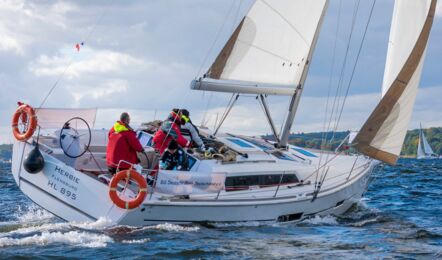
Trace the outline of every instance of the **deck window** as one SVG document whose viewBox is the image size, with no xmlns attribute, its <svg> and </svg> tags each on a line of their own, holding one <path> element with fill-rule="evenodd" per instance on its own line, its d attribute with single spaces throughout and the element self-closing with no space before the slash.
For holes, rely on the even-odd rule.
<svg viewBox="0 0 442 260">
<path fill-rule="evenodd" d="M 254 148 L 251 144 L 247 143 L 247 142 L 237 138 L 225 138 L 229 141 L 243 148 Z"/>
<path fill-rule="evenodd" d="M 309 152 L 309 151 L 299 148 L 292 148 L 293 150 L 298 152 L 306 156 L 311 157 L 318 157 L 312 153 Z"/>
</svg>

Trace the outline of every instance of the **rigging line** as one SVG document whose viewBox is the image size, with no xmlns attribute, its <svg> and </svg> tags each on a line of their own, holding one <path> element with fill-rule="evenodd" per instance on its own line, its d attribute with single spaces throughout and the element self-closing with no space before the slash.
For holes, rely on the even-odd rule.
<svg viewBox="0 0 442 260">
<path fill-rule="evenodd" d="M 221 26 L 217 33 L 213 42 L 211 46 L 207 52 L 201 64 L 195 77 L 195 80 L 200 75 L 203 68 L 208 58 L 219 38 L 227 22 L 231 12 L 232 12 L 236 1 L 232 0 L 232 3 L 229 9 Z"/>
<path fill-rule="evenodd" d="M 333 78 L 333 73 L 335 69 L 336 59 L 336 57 L 337 41 L 340 29 L 341 14 L 342 4 L 342 0 L 340 0 L 339 3 L 338 13 L 337 18 L 337 28 L 336 30 L 334 44 L 332 56 L 332 65 L 330 71 L 329 78 L 327 95 L 327 99 L 325 109 L 323 125 L 323 131 L 321 139 L 321 146 L 320 148 L 325 146 L 326 142 L 327 135 L 326 132 L 327 131 L 326 126 L 329 105 L 330 101 L 331 89 Z M 323 153 L 320 153 L 320 156 L 318 166 L 318 168 L 322 161 Z"/>
<path fill-rule="evenodd" d="M 336 131 L 340 121 L 346 101 L 352 81 L 354 77 L 355 72 L 362 49 L 365 41 L 366 34 L 368 30 L 372 16 L 375 5 L 377 0 L 373 0 L 373 4 L 372 5 L 367 23 L 365 29 L 362 40 L 361 41 L 355 62 L 350 78 L 346 91 L 343 102 L 336 125 L 334 131 Z"/>
<path fill-rule="evenodd" d="M 328 131 L 333 128 L 331 128 L 331 127 L 333 120 L 333 116 L 335 112 L 335 109 L 337 109 L 336 103 L 342 84 L 342 79 L 344 74 L 348 56 L 351 41 L 355 26 L 357 14 L 358 13 L 360 0 L 359 0 L 355 2 L 353 13 L 352 22 L 350 29 L 350 32 L 347 40 L 347 44 L 343 62 L 340 73 L 340 77 L 339 78 L 338 83 L 333 101 L 332 107 L 329 118 L 327 127 L 325 132 L 325 142 L 323 143 L 327 144 L 328 135 Z M 321 168 L 327 164 L 328 159 L 330 155 L 331 154 L 327 153 L 324 165 L 319 165 L 319 168 Z M 334 138 L 331 138 L 330 143 L 330 145 L 333 139 Z M 316 173 L 319 174 L 319 169 Z M 333 133 L 332 137 L 335 134 Z M 326 117 L 327 119 L 327 114 Z"/>
<path fill-rule="evenodd" d="M 232 26 L 231 31 L 234 31 L 235 29 L 235 25 L 236 25 L 239 14 L 239 10 L 240 11 L 243 0 L 240 0 L 239 3 L 238 7 L 234 16 L 233 22 Z"/>
<path fill-rule="evenodd" d="M 338 112 L 340 105 L 342 96 L 340 92 L 338 96 L 337 97 L 337 101 L 335 109 L 336 109 L 334 116 L 334 126 L 331 128 L 332 134 L 330 141 L 330 146 L 333 141 L 335 137 L 335 130 L 336 123 L 338 119 Z M 354 27 L 356 23 L 356 20 L 357 14 L 359 10 L 360 0 L 358 0 L 356 10 L 354 14 L 353 19 L 352 29 L 347 48 L 349 48 L 351 44 L 352 36 L 352 35 L 354 31 Z M 346 55 L 345 63 L 341 72 L 340 78 L 339 81 L 339 92 L 343 87 L 344 83 L 344 79 L 345 69 L 347 68 L 348 60 Z"/>
<path fill-rule="evenodd" d="M 350 50 L 350 44 L 352 39 L 356 21 L 356 19 L 359 7 L 360 0 L 359 0 L 354 3 L 355 4 L 352 21 L 350 32 L 347 42 L 346 50 L 344 56 L 344 61 L 341 70 L 337 88 L 336 89 L 335 95 L 329 120 L 327 128 L 327 131 L 331 129 L 331 125 L 333 121 L 333 116 L 335 113 L 335 109 L 339 108 L 336 104 L 342 84 L 343 79 L 346 66 L 348 58 L 349 48 Z M 330 144 L 333 139 L 331 137 Z"/>
<path fill-rule="evenodd" d="M 236 94 L 237 93 L 232 93 L 232 95 L 222 115 L 220 119 L 220 123 L 218 124 L 223 124 L 221 123 L 223 122 L 225 117 L 226 117 L 228 112 L 227 113 L 229 106 L 230 108 L 231 104 L 233 101 Z M 217 125 L 215 129 L 214 130 L 218 129 L 220 126 L 221 125 Z"/>
<path fill-rule="evenodd" d="M 37 109 L 40 109 L 46 102 L 49 97 L 52 93 L 54 89 L 58 86 L 58 84 L 64 76 L 65 74 L 71 66 L 74 60 L 75 59 L 71 58 L 68 64 L 60 75 L 52 86 L 47 94 L 43 100 L 40 104 Z M 100 24 L 105 13 L 109 10 L 111 5 L 112 5 L 112 1 L 110 1 L 110 4 L 108 8 L 103 8 L 101 14 L 94 24 L 89 32 L 83 40 L 85 40 L 81 42 L 87 42 L 97 26 L 98 25 Z"/>
<path fill-rule="evenodd" d="M 209 108 L 210 103 L 211 105 L 211 101 L 213 96 L 213 92 L 210 92 L 210 95 L 207 102 L 204 112 L 203 118 L 201 122 L 201 126 L 202 125 L 205 123 L 207 115 Z M 206 91 L 202 92 L 205 93 L 205 92 Z"/>
</svg>

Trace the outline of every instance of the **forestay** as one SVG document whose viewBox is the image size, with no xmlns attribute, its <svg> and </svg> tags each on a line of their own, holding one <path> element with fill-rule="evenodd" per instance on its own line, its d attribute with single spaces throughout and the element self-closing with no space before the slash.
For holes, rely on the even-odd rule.
<svg viewBox="0 0 442 260">
<path fill-rule="evenodd" d="M 299 84 L 305 67 L 308 63 L 308 57 L 312 47 L 317 29 L 320 24 L 327 2 L 326 0 L 307 1 L 303 0 L 257 0 L 236 29 L 206 74 L 209 79 L 233 81 L 237 83 L 244 82 L 252 82 L 281 87 L 281 92 L 277 91 L 273 94 L 292 95 L 295 87 Z M 239 86 L 230 92 L 242 93 Z M 290 86 L 292 91 L 287 91 L 284 87 Z M 211 90 L 209 85 L 205 90 Z M 255 93 L 261 93 L 257 89 Z"/>
<path fill-rule="evenodd" d="M 387 58 L 382 91 L 383 97 L 362 128 L 355 140 L 356 145 L 359 151 L 371 157 L 391 164 L 395 164 L 400 153 L 412 112 L 421 74 L 428 39 L 432 24 L 436 6 L 436 0 L 403 1 L 399 0 L 395 2 Z"/>
</svg>

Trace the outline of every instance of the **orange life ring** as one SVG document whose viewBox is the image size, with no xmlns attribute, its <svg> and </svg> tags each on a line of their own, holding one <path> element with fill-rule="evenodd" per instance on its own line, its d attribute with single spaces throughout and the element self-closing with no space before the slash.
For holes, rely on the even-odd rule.
<svg viewBox="0 0 442 260">
<path fill-rule="evenodd" d="M 17 109 L 13 116 L 12 123 L 12 128 L 14 137 L 19 141 L 25 141 L 29 139 L 34 133 L 37 127 L 37 117 L 35 113 L 35 110 L 30 106 L 25 104 L 21 104 Z M 27 123 L 23 132 L 22 133 L 18 127 L 19 119 L 21 119 L 22 123 Z"/>
<path fill-rule="evenodd" d="M 110 187 L 109 194 L 110 198 L 114 204 L 121 208 L 126 209 L 132 209 L 137 207 L 141 205 L 145 198 L 147 194 L 147 183 L 144 177 L 139 173 L 134 170 L 131 169 L 127 170 L 123 170 L 119 172 L 111 179 L 109 187 Z M 120 181 L 127 178 L 136 181 L 139 187 L 139 190 L 136 198 L 128 201 L 124 200 L 120 198 L 117 192 L 117 186 Z"/>
</svg>

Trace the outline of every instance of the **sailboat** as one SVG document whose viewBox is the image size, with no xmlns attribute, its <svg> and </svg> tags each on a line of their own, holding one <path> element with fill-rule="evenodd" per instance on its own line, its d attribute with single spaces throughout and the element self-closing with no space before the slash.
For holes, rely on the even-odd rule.
<svg viewBox="0 0 442 260">
<path fill-rule="evenodd" d="M 419 159 L 436 159 L 440 157 L 436 154 L 435 154 L 427 140 L 421 126 L 420 125 L 419 133 L 418 146 L 417 150 L 417 154 L 416 158 Z"/>
<path fill-rule="evenodd" d="M 404 140 L 419 82 L 428 39 L 436 7 L 436 0 L 395 1 L 381 100 L 354 139 L 352 145 L 361 153 L 349 155 L 336 151 L 314 151 L 290 145 L 288 140 L 312 59 L 322 22 L 328 6 L 328 0 L 307 1 L 295 0 L 257 0 L 241 21 L 205 75 L 191 82 L 191 89 L 198 90 L 233 93 L 227 113 L 242 94 L 255 95 L 263 108 L 274 137 L 273 142 L 262 138 L 221 132 L 217 129 L 199 129 L 209 153 L 185 153 L 187 163 L 184 171 L 160 170 L 147 184 L 146 180 L 154 170 L 158 156 L 151 146 L 152 134 L 148 129 L 139 129 L 138 136 L 146 151 L 141 157 L 141 164 L 113 176 L 108 173 L 105 161 L 107 130 L 93 129 L 96 113 L 95 109 L 65 109 L 33 108 L 29 105 L 21 105 L 14 116 L 13 125 L 14 137 L 12 173 L 19 188 L 38 205 L 67 221 L 94 221 L 103 217 L 116 225 L 140 226 L 168 222 L 177 223 L 259 221 L 296 221 L 318 215 L 342 214 L 361 199 L 368 187 L 373 169 L 381 161 L 391 164 L 396 163 Z M 291 100 L 283 127 L 278 134 L 266 100 L 269 95 L 285 96 Z M 74 149 L 64 141 L 67 135 L 76 144 Z"/>
</svg>

